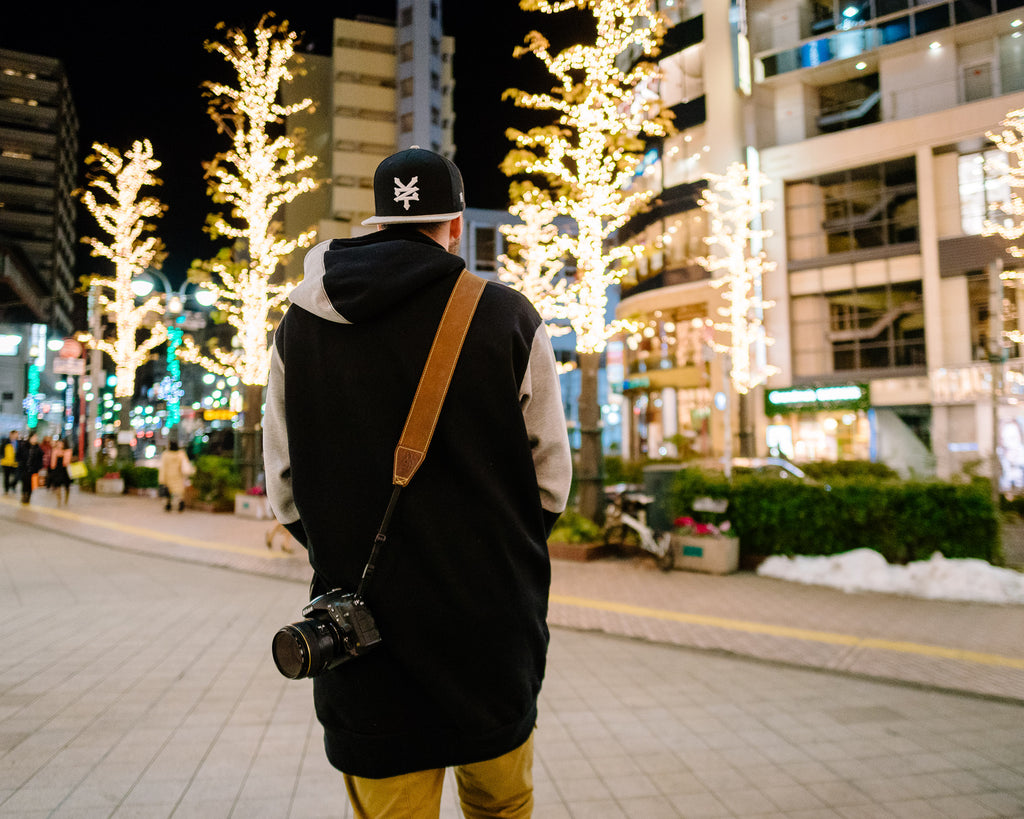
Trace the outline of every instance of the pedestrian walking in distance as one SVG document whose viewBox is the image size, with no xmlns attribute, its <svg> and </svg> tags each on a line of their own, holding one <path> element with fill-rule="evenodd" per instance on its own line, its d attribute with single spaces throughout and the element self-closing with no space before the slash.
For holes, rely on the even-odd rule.
<svg viewBox="0 0 1024 819">
<path fill-rule="evenodd" d="M 392 506 L 395 451 L 440 321 L 466 263 L 456 254 L 463 231 L 464 187 L 459 169 L 442 155 L 414 147 L 385 158 L 374 173 L 375 233 L 317 244 L 304 258 L 304 275 L 275 334 L 264 422 L 264 450 L 268 495 L 276 516 L 306 548 L 314 573 L 311 593 L 356 592 L 387 509 L 394 510 L 362 600 L 375 622 L 379 644 L 313 677 L 314 706 L 324 730 L 327 760 L 342 773 L 356 817 L 437 817 L 445 769 L 452 766 L 466 816 L 528 817 L 532 811 L 533 736 L 549 638 L 546 622 L 550 575 L 546 537 L 567 502 L 572 463 L 553 351 L 541 317 L 522 294 L 501 284 L 474 282 L 482 288 L 421 466 Z"/>
<path fill-rule="evenodd" d="M 72 481 L 68 469 L 71 463 L 72 455 L 72 449 L 62 440 L 58 439 L 53 445 L 50 453 L 47 476 L 47 487 L 56 493 L 57 505 L 67 504 L 69 500 L 70 489 Z"/>
<path fill-rule="evenodd" d="M 18 479 L 22 489 L 21 503 L 27 506 L 31 501 L 31 496 L 37 485 L 39 472 L 44 468 L 44 460 L 43 451 L 39 443 L 38 434 L 31 432 L 27 441 L 20 441 L 17 452 L 18 468 Z"/>
<path fill-rule="evenodd" d="M 16 490 L 18 481 L 18 467 L 17 454 L 19 435 L 18 430 L 11 430 L 9 436 L 4 440 L 0 462 L 3 471 L 4 489 L 4 495 Z"/>
<path fill-rule="evenodd" d="M 176 502 L 178 511 L 182 512 L 185 508 L 184 495 L 188 478 L 193 474 L 194 469 L 185 452 L 179 449 L 177 441 L 171 441 L 166 450 L 162 453 L 158 468 L 158 483 L 165 487 L 167 493 L 165 505 L 165 511 L 170 512 Z"/>
</svg>

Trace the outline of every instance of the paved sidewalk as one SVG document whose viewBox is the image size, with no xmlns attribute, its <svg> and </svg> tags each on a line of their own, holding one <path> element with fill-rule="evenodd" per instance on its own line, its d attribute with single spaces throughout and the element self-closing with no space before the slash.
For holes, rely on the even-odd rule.
<svg viewBox="0 0 1024 819">
<path fill-rule="evenodd" d="M 661 573 L 647 557 L 582 562 L 554 561 L 550 616 L 551 624 L 818 668 L 1024 701 L 1024 606 L 924 600 L 876 593 L 847 593 L 742 573 L 726 576 L 712 576 L 680 571 Z M 75 493 L 68 507 L 55 508 L 54 498 L 44 491 L 37 492 L 33 506 L 21 507 L 11 498 L 0 498 L 0 517 L 53 529 L 109 546 L 308 583 L 311 574 L 300 546 L 291 555 L 280 550 L 281 536 L 268 551 L 265 538 L 275 522 L 194 511 L 165 513 L 158 498 Z"/>
<path fill-rule="evenodd" d="M 1024 817 L 1024 703 L 792 666 L 840 664 L 845 656 L 865 655 L 848 669 L 871 674 L 874 652 L 977 673 L 1019 657 L 1020 608 L 955 606 L 795 587 L 745 574 L 714 579 L 678 572 L 663 575 L 641 560 L 555 565 L 552 646 L 537 732 L 536 819 L 700 817 L 841 817 Z M 326 765 L 308 683 L 283 680 L 269 658 L 269 635 L 298 616 L 309 571 L 300 557 L 267 552 L 264 539 L 270 523 L 194 512 L 164 514 L 155 498 L 74 496 L 66 511 L 42 491 L 29 509 L 0 498 L 0 818 L 132 817 L 309 819 L 350 816 L 339 775 Z M 450 775 L 440 815 L 458 817 Z M 785 664 L 738 657 L 737 652 L 784 655 Z M 998 615 L 1017 636 L 985 634 Z M 828 636 L 857 635 L 855 644 L 840 644 Z M 695 651 L 672 642 L 711 646 L 719 651 Z M 951 658 L 928 653 L 957 645 Z M 1009 679 L 998 695 L 1017 697 Z M 648 639 L 629 639 L 594 628 Z"/>
</svg>

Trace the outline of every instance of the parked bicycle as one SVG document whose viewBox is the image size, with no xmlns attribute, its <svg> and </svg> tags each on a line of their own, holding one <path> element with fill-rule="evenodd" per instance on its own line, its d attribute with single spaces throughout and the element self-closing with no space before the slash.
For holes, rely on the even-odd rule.
<svg viewBox="0 0 1024 819">
<path fill-rule="evenodd" d="M 647 506 L 654 501 L 653 497 L 643 492 L 640 486 L 623 483 L 605 487 L 606 511 L 606 524 L 604 532 L 604 544 L 622 553 L 634 552 L 638 549 L 648 552 L 655 557 L 656 565 L 665 572 L 674 566 L 675 557 L 671 541 L 671 532 L 657 532 L 647 524 Z"/>
</svg>

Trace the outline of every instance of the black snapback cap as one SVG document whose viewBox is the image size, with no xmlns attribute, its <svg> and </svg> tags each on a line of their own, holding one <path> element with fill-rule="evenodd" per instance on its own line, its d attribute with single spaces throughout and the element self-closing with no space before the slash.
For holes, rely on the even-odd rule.
<svg viewBox="0 0 1024 819">
<path fill-rule="evenodd" d="M 386 157 L 375 170 L 374 182 L 375 215 L 363 221 L 363 225 L 403 223 L 423 223 L 449 221 L 460 215 L 465 208 L 465 195 L 461 174 L 453 162 L 437 153 L 415 146 Z"/>
</svg>

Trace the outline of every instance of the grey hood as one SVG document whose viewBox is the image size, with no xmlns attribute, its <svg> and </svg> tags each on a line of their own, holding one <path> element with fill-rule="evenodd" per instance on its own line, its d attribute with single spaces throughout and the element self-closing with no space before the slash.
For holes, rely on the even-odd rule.
<svg viewBox="0 0 1024 819">
<path fill-rule="evenodd" d="M 414 228 L 395 226 L 357 238 L 325 241 L 313 247 L 304 258 L 304 279 L 291 291 L 289 298 L 292 303 L 328 321 L 347 324 L 366 322 L 388 312 L 397 304 L 416 295 L 422 288 L 437 280 L 459 272 L 466 267 L 464 260 L 448 252 L 435 241 Z"/>
</svg>

